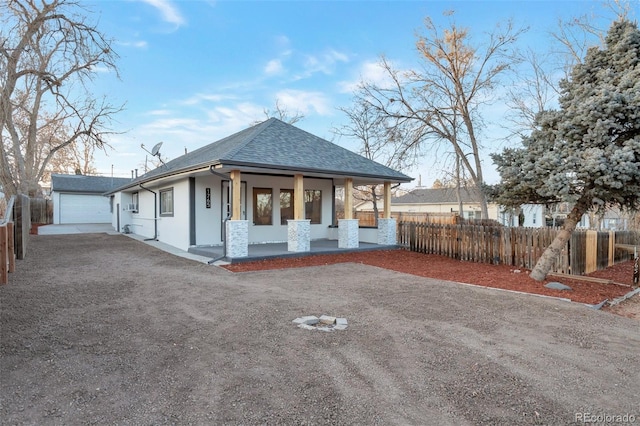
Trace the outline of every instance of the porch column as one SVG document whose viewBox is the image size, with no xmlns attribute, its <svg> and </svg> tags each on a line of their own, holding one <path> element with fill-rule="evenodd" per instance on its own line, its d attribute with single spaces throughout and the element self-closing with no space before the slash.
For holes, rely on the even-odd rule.
<svg viewBox="0 0 640 426">
<path fill-rule="evenodd" d="M 387 219 L 391 218 L 391 183 L 389 182 L 384 182 L 384 211 L 383 218 Z"/>
<path fill-rule="evenodd" d="M 294 198 L 293 202 L 294 212 L 294 220 L 288 220 L 288 251 L 295 252 L 306 252 L 310 251 L 310 219 L 305 219 L 305 213 L 303 175 L 297 173 L 294 177 Z"/>
<path fill-rule="evenodd" d="M 294 207 L 294 220 L 305 220 L 304 188 L 303 179 L 303 174 L 296 174 L 294 177 Z"/>
<path fill-rule="evenodd" d="M 396 228 L 396 219 L 391 218 L 391 182 L 384 182 L 384 211 L 383 218 L 378 218 L 378 234 L 377 243 L 380 245 L 397 245 Z"/>
<path fill-rule="evenodd" d="M 344 191 L 345 197 L 344 204 L 345 218 L 338 221 L 338 248 L 355 248 L 359 247 L 359 232 L 358 219 L 353 219 L 353 178 L 345 178 Z"/>
<path fill-rule="evenodd" d="M 231 258 L 248 257 L 248 220 L 241 220 L 241 174 L 239 170 L 232 170 L 230 175 L 232 186 L 232 203 L 231 220 L 226 222 L 225 236 L 226 246 L 226 255 Z"/>
<path fill-rule="evenodd" d="M 231 220 L 241 220 L 241 174 L 239 170 L 232 170 L 230 174 L 231 179 L 232 183 L 232 211 Z"/>
<path fill-rule="evenodd" d="M 353 178 L 346 178 L 344 184 L 344 198 L 345 196 L 344 205 L 344 209 L 345 219 L 353 219 Z"/>
</svg>

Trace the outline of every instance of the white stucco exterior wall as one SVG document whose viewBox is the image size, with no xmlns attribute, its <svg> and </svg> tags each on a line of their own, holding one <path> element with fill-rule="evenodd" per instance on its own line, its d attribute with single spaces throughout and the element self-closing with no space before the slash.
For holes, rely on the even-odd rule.
<svg viewBox="0 0 640 426">
<path fill-rule="evenodd" d="M 115 231 L 122 231 L 123 224 L 122 219 L 123 212 L 122 211 L 122 192 L 117 193 L 113 194 L 112 208 L 111 215 L 111 223 Z M 118 229 L 118 214 L 120 217 L 120 224 L 121 230 Z"/>
<path fill-rule="evenodd" d="M 531 204 L 527 204 L 522 206 L 522 211 L 524 215 L 524 220 L 523 227 L 545 227 L 544 206 Z"/>
<path fill-rule="evenodd" d="M 149 183 L 144 186 L 157 194 L 158 229 L 157 240 L 187 251 L 190 245 L 190 209 L 193 204 L 195 215 L 195 245 L 222 245 L 223 219 L 223 179 L 214 175 L 200 175 L 195 178 L 194 199 L 192 204 L 190 197 L 189 178 L 185 177 L 161 183 Z M 241 174 L 241 180 L 246 186 L 246 206 L 242 207 L 248 222 L 248 238 L 249 244 L 268 242 L 288 242 L 288 224 L 281 225 L 280 214 L 280 189 L 293 189 L 293 177 Z M 120 203 L 120 226 L 130 225 L 132 232 L 146 238 L 152 238 L 154 234 L 154 194 L 144 189 L 137 189 L 128 192 L 115 194 L 114 205 Z M 321 209 L 321 224 L 310 224 L 310 240 L 328 238 L 333 215 L 332 205 L 333 191 L 333 182 L 329 179 L 304 178 L 304 189 L 320 190 L 322 194 Z M 253 188 L 270 188 L 272 192 L 272 225 L 255 225 L 253 218 Z M 160 216 L 160 190 L 173 188 L 174 206 L 173 216 Z M 132 203 L 133 192 L 138 192 L 138 201 L 139 207 L 137 212 L 127 211 L 126 206 Z M 206 194 L 207 188 L 210 188 L 210 207 L 207 209 Z M 117 223 L 115 207 L 111 222 L 115 227 Z"/>
<path fill-rule="evenodd" d="M 189 190 L 189 181 L 187 177 L 183 179 L 157 186 L 151 189 L 157 193 L 158 211 L 158 240 L 186 251 L 190 245 L 190 237 L 189 218 L 190 213 Z M 160 215 L 160 191 L 173 189 L 173 216 Z M 149 195 L 154 196 L 150 192 Z"/>
<path fill-rule="evenodd" d="M 53 191 L 51 195 L 52 196 L 53 210 L 53 224 L 60 224 L 60 208 L 59 210 L 60 202 L 60 193 L 55 191 Z"/>
<path fill-rule="evenodd" d="M 210 175 L 196 177 L 195 200 L 196 232 L 196 245 L 217 245 L 222 244 L 222 234 L 223 230 L 222 215 L 222 179 L 211 174 Z M 210 207 L 207 209 L 206 198 L 206 191 L 208 187 L 210 190 Z"/>
<path fill-rule="evenodd" d="M 280 214 L 279 194 L 281 189 L 293 189 L 294 185 L 293 177 L 264 176 L 244 174 L 241 179 L 247 182 L 247 218 L 249 222 L 249 244 L 264 242 L 288 242 L 288 229 L 287 224 L 281 225 Z M 332 224 L 332 209 L 333 185 L 332 180 L 324 179 L 305 178 L 303 184 L 305 190 L 322 190 L 321 215 L 321 224 L 310 224 L 310 240 L 328 238 L 328 226 Z M 273 225 L 255 225 L 253 219 L 253 188 L 271 188 L 273 198 L 272 221 Z"/>
<path fill-rule="evenodd" d="M 146 238 L 152 238 L 154 235 L 154 195 L 146 190 L 138 190 L 139 204 L 138 212 L 123 212 L 129 214 L 130 221 L 122 223 L 131 225 L 131 229 L 133 233 L 143 236 Z M 127 201 L 127 194 L 124 194 L 125 204 L 132 203 L 131 194 L 130 193 Z"/>
</svg>

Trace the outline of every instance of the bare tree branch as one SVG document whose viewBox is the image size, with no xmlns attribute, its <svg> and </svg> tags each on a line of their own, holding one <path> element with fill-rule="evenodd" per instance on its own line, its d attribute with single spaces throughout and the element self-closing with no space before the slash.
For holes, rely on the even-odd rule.
<svg viewBox="0 0 640 426">
<path fill-rule="evenodd" d="M 94 78 L 97 67 L 105 68 L 117 74 L 116 55 L 111 48 L 111 43 L 92 25 L 87 23 L 82 6 L 74 0 L 11 0 L 0 5 L 1 28 L 0 67 L 0 135 L 2 139 L 0 155 L 0 183 L 8 194 L 22 193 L 33 194 L 46 171 L 47 165 L 58 152 L 76 144 L 101 148 L 107 145 L 105 136 L 113 132 L 107 130 L 111 119 L 123 107 L 113 107 L 103 100 L 98 101 L 91 93 L 87 84 Z"/>
<path fill-rule="evenodd" d="M 498 25 L 493 32 L 488 34 L 483 45 L 473 45 L 468 29 L 458 28 L 453 21 L 442 31 L 428 17 L 425 21 L 426 34 L 418 36 L 416 46 L 422 61 L 420 70 L 401 71 L 394 69 L 386 58 L 381 58 L 380 65 L 388 79 L 388 84 L 363 83 L 360 96 L 379 114 L 395 127 L 397 133 L 408 133 L 411 137 L 404 138 L 398 155 L 417 154 L 436 149 L 440 144 L 445 144 L 451 148 L 476 186 L 483 195 L 483 173 L 481 159 L 481 144 L 479 132 L 483 125 L 480 110 L 483 105 L 494 100 L 492 91 L 500 77 L 518 60 L 513 53 L 513 46 L 525 29 L 515 29 L 510 21 L 503 28 Z M 481 201 L 483 218 L 488 217 L 487 201 L 485 195 Z"/>
</svg>

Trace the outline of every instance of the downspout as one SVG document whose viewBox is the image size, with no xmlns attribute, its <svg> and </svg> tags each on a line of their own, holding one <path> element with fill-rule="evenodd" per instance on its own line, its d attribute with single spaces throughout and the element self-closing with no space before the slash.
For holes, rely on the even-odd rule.
<svg viewBox="0 0 640 426">
<path fill-rule="evenodd" d="M 148 191 L 154 194 L 154 237 L 145 239 L 144 241 L 158 240 L 157 239 L 158 234 L 157 215 L 157 193 L 139 184 L 140 188 Z"/>
<path fill-rule="evenodd" d="M 208 264 L 211 264 L 217 261 L 226 257 L 227 248 L 226 233 L 226 222 L 230 219 L 230 215 L 233 210 L 233 182 L 228 176 L 213 170 L 214 166 L 212 164 L 208 170 L 214 175 L 218 176 L 223 180 L 229 182 L 229 204 L 230 206 L 229 211 L 223 221 L 223 235 L 220 236 L 223 242 L 223 252 L 222 256 L 219 256 L 208 261 Z"/>
</svg>

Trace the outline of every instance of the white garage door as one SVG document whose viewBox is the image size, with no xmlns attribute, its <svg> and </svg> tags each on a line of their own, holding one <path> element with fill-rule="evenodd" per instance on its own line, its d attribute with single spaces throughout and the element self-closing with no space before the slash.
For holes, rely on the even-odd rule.
<svg viewBox="0 0 640 426">
<path fill-rule="evenodd" d="M 109 198 L 98 195 L 62 194 L 60 194 L 60 224 L 81 223 L 111 223 L 110 203 Z"/>
</svg>

